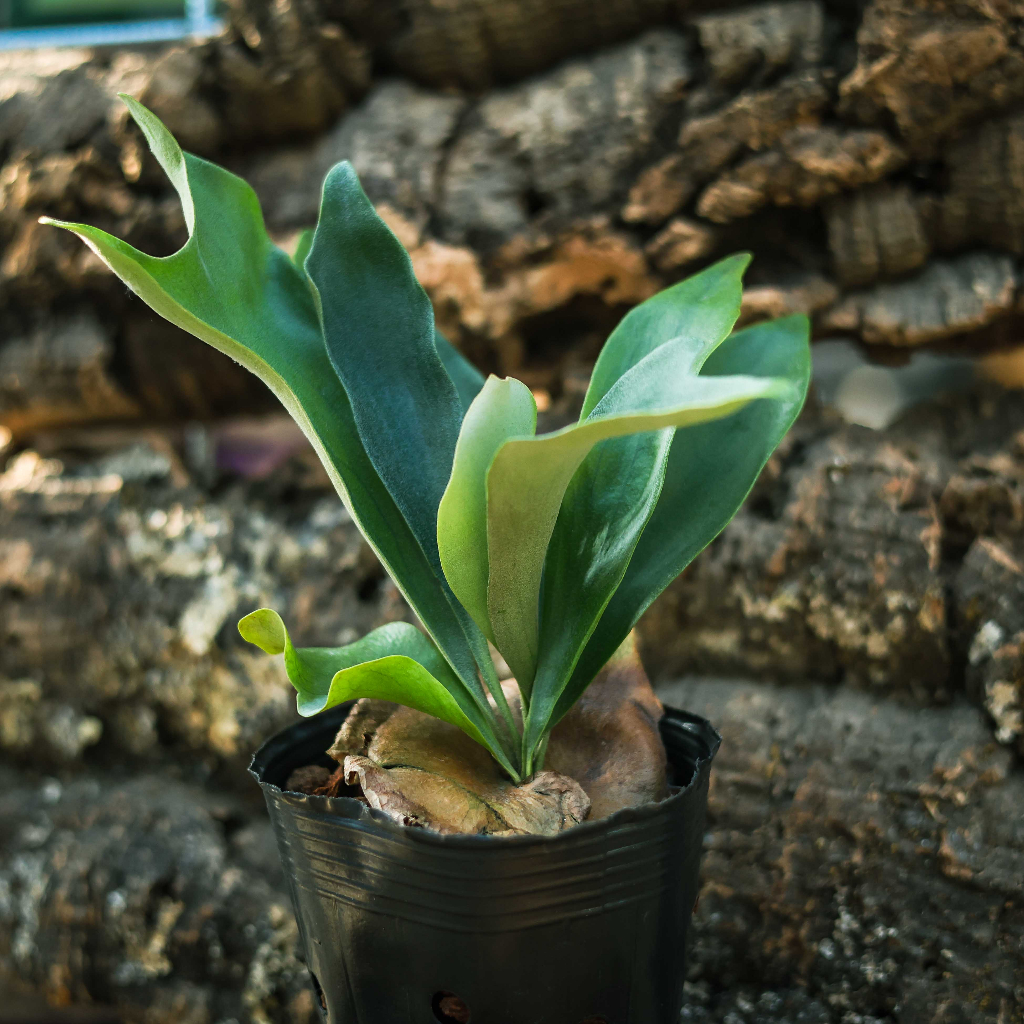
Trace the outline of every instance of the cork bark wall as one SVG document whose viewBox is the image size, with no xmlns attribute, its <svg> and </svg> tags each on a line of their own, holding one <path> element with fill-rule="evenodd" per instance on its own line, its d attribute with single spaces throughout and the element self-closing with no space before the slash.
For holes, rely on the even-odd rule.
<svg viewBox="0 0 1024 1024">
<path fill-rule="evenodd" d="M 695 681 L 662 694 L 714 718 L 726 736 L 710 798 L 710 838 L 691 948 L 683 1022 L 732 1024 L 876 1024 L 1003 1024 L 1021 1019 L 1024 909 L 1020 887 L 1024 847 L 1018 811 L 1024 788 L 975 710 L 962 705 L 924 712 L 858 693 Z M 239 795 L 150 769 L 127 777 L 91 767 L 64 781 L 13 774 L 0 766 L 0 811 L 8 827 L 0 838 L 0 884 L 7 897 L 0 907 L 0 983 L 9 991 L 44 993 L 57 1005 L 111 1004 L 125 1021 L 198 1024 L 225 1019 L 303 1024 L 321 1019 L 305 971 L 276 850 L 266 817 Z"/>
<path fill-rule="evenodd" d="M 923 346 L 972 355 L 1021 342 L 1020 258 L 1024 249 L 1024 8 L 976 2 L 701 4 L 656 0 L 278 0 L 229 0 L 229 29 L 214 41 L 137 52 L 0 54 L 0 426 L 13 434 L 0 483 L 0 989 L 60 1006 L 110 1005 L 129 1024 L 311 1023 L 318 1018 L 268 825 L 242 770 L 254 745 L 295 716 L 283 669 L 241 644 L 232 622 L 258 604 L 282 608 L 301 643 L 343 643 L 409 611 L 304 453 L 261 481 L 218 473 L 209 456 L 211 433 L 181 423 L 276 408 L 258 381 L 147 312 L 76 240 L 36 224 L 41 213 L 94 221 L 152 253 L 168 253 L 185 238 L 180 210 L 115 97 L 128 90 L 155 109 L 190 149 L 225 162 L 254 183 L 272 233 L 285 246 L 315 220 L 323 172 L 347 158 L 410 253 L 445 333 L 484 369 L 515 374 L 549 395 L 556 417 L 577 404 L 603 337 L 630 306 L 728 251 L 754 252 L 742 320 L 807 311 L 818 337 L 850 337 L 887 362 Z M 920 408 L 883 433 L 847 425 L 812 403 L 733 523 L 643 620 L 643 654 L 666 699 L 709 715 L 723 730 L 684 1019 L 699 1024 L 1013 1024 L 1024 1017 L 1024 790 L 1024 412 L 1016 395 L 980 389 Z"/>
<path fill-rule="evenodd" d="M 1014 5 L 877 0 L 862 7 L 801 0 L 736 8 L 635 0 L 602 3 L 462 0 L 443 6 L 410 0 L 373 4 L 352 0 L 234 1 L 227 33 L 212 41 L 154 52 L 5 54 L 0 60 L 0 423 L 22 436 L 57 422 L 120 418 L 202 418 L 268 406 L 263 390 L 149 314 L 76 241 L 35 223 L 42 212 L 97 222 L 153 253 L 169 252 L 185 238 L 180 210 L 114 95 L 126 89 L 156 109 L 190 149 L 229 162 L 255 184 L 272 229 L 283 244 L 315 220 L 320 179 L 332 162 L 347 157 L 410 249 L 445 330 L 486 369 L 514 372 L 557 395 L 626 309 L 664 285 L 739 247 L 754 251 L 744 319 L 801 310 L 812 314 L 817 336 L 848 336 L 891 360 L 911 346 L 941 346 L 972 354 L 1019 340 L 1019 257 L 1024 247 L 1024 175 L 1020 174 L 1024 68 Z"/>
<path fill-rule="evenodd" d="M 811 406 L 767 470 L 739 516 L 641 622 L 642 651 L 665 700 L 710 716 L 726 740 L 714 773 L 703 891 L 697 913 L 684 1021 L 733 1023 L 1007 1024 L 1024 1014 L 1024 773 L 1024 413 L 1015 395 L 985 389 L 924 406 L 884 433 L 843 424 Z M 299 455 L 265 482 L 203 481 L 199 467 L 185 468 L 160 430 L 113 434 L 102 451 L 21 452 L 0 476 L 0 965 L 0 989 L 61 1005 L 99 1003 L 140 1024 L 223 1020 L 312 1024 L 316 1014 L 268 823 L 244 768 L 255 745 L 296 716 L 282 665 L 241 643 L 233 622 L 258 604 L 280 608 L 301 643 L 336 644 L 409 613 L 325 482 Z"/>
</svg>

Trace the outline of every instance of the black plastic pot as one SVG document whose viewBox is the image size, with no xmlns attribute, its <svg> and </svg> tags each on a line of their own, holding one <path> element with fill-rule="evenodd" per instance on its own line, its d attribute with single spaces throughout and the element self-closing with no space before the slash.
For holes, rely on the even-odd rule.
<svg viewBox="0 0 1024 1024">
<path fill-rule="evenodd" d="M 292 769 L 311 763 L 332 764 L 323 756 L 348 709 L 341 707 L 288 728 L 260 747 L 250 769 L 264 791 L 289 883 L 309 968 L 327 1024 L 429 1024 L 448 1021 L 497 1024 L 676 1024 L 681 1006 L 687 931 L 697 892 L 710 767 L 721 739 L 706 719 L 668 708 L 661 729 L 676 787 L 671 797 L 655 805 L 620 811 L 606 819 L 583 824 L 554 837 L 447 836 L 397 825 L 357 800 L 300 795 L 282 789 Z"/>
</svg>

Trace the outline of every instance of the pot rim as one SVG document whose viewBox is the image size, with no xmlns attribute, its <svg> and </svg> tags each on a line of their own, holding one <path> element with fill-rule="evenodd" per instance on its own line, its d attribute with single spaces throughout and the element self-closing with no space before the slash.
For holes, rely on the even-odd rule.
<svg viewBox="0 0 1024 1024">
<path fill-rule="evenodd" d="M 669 796 L 655 803 L 621 809 L 602 819 L 585 821 L 552 836 L 532 835 L 441 834 L 430 829 L 406 826 L 394 821 L 383 812 L 351 797 L 331 797 L 296 793 L 265 780 L 264 776 L 284 754 L 298 744 L 330 729 L 332 737 L 355 701 L 294 723 L 267 739 L 254 754 L 248 769 L 266 795 L 272 794 L 276 800 L 320 814 L 355 828 L 384 833 L 411 843 L 448 848 L 525 848 L 577 841 L 596 833 L 629 827 L 675 809 L 708 772 L 721 743 L 721 736 L 709 721 L 698 715 L 666 705 L 659 726 L 664 744 L 666 730 L 685 738 L 699 753 L 691 760 L 692 776 L 684 786 L 672 787 Z"/>
</svg>

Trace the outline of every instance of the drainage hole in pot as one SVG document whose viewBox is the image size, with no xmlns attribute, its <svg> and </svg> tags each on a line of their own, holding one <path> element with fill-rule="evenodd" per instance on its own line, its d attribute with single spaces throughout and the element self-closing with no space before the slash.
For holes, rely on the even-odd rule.
<svg viewBox="0 0 1024 1024">
<path fill-rule="evenodd" d="M 444 991 L 439 991 L 433 996 L 432 1007 L 435 1018 L 441 1024 L 469 1024 L 471 1018 L 469 1008 L 463 1000 L 453 993 Z"/>
<path fill-rule="evenodd" d="M 310 976 L 318 1001 L 322 1017 L 326 1020 L 328 1017 L 328 1010 L 326 998 L 321 985 L 316 975 L 310 972 Z"/>
</svg>

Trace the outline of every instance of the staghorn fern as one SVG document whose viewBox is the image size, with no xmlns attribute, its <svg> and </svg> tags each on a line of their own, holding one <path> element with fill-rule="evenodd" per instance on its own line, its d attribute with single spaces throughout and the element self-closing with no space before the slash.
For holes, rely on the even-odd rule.
<svg viewBox="0 0 1024 1024">
<path fill-rule="evenodd" d="M 430 302 L 414 276 L 408 255 L 372 207 L 348 162 L 335 165 L 324 182 L 318 225 L 292 259 L 269 241 L 255 194 L 239 177 L 182 150 L 157 117 L 128 96 L 123 98 L 182 201 L 190 240 L 169 258 L 152 258 L 93 226 L 44 220 L 77 233 L 127 285 L 159 314 L 237 360 L 266 381 L 310 439 L 347 508 L 426 629 L 393 622 L 342 648 L 293 648 L 281 616 L 269 609 L 256 610 L 238 623 L 242 636 L 271 654 L 282 654 L 303 716 L 356 697 L 381 697 L 447 720 L 484 745 L 516 782 L 539 769 L 548 734 L 620 646 L 646 608 L 731 519 L 802 406 L 809 376 L 808 322 L 796 316 L 731 333 L 739 312 L 746 255 L 733 256 L 651 298 L 624 317 L 600 353 L 578 424 L 537 436 L 536 407 L 531 391 L 516 379 L 483 378 L 435 329 Z M 523 728 L 512 717 L 493 667 L 488 640 L 506 657 L 522 692 Z"/>
</svg>

